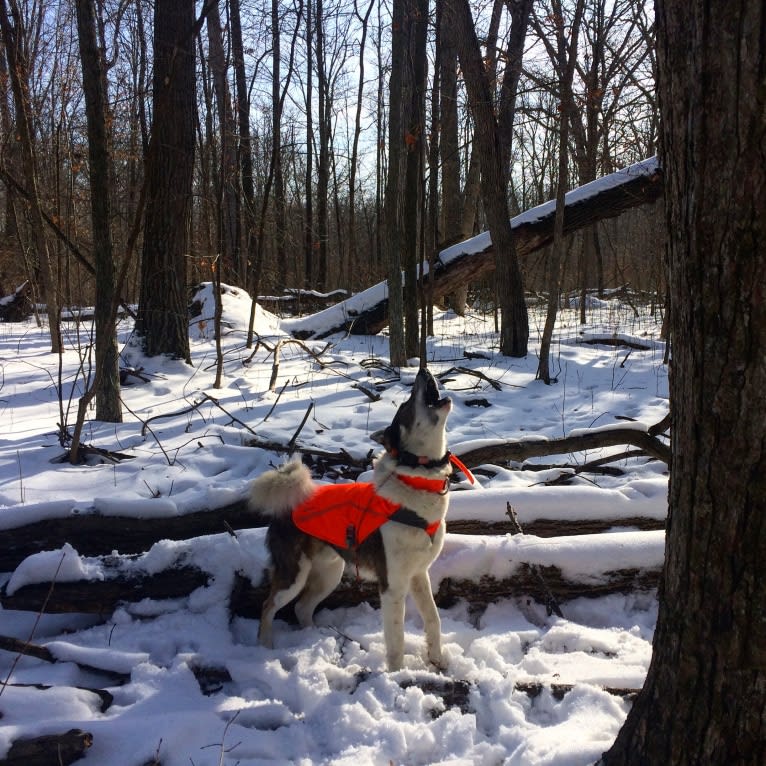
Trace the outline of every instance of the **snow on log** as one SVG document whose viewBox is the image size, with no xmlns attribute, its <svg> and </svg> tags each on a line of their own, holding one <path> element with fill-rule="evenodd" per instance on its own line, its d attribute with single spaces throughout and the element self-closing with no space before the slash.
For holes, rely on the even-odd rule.
<svg viewBox="0 0 766 766">
<path fill-rule="evenodd" d="M 631 208 L 656 201 L 663 194 L 663 175 L 655 156 L 570 191 L 566 196 L 564 230 L 568 234 L 604 219 L 615 217 Z M 320 339 L 341 331 L 361 335 L 378 333 L 387 325 L 388 297 L 386 281 L 375 285 L 328 309 L 303 317 L 284 320 L 281 326 L 297 339 Z M 432 276 L 425 273 L 424 282 L 433 279 L 434 295 L 445 295 L 493 270 L 495 254 L 488 231 L 447 248 L 440 253 Z M 551 200 L 511 219 L 517 256 L 523 256 L 542 248 L 552 241 L 556 200 Z"/>
<path fill-rule="evenodd" d="M 229 599 L 233 615 L 257 617 L 269 590 L 265 577 L 267 559 L 263 530 L 252 530 L 236 536 L 219 535 L 181 543 L 158 543 L 162 555 L 151 551 L 139 559 L 115 556 L 84 559 L 74 552 L 77 564 L 89 577 L 72 580 L 73 567 L 65 575 L 51 571 L 47 553 L 24 561 L 0 593 L 0 607 L 11 609 L 52 613 L 71 612 L 108 614 L 120 603 L 191 596 L 197 605 Z M 560 601 L 656 587 L 664 557 L 664 531 L 625 532 L 544 539 L 528 535 L 481 537 L 448 534 L 442 554 L 430 570 L 438 604 L 445 608 L 463 599 L 478 609 L 502 597 L 527 597 L 546 603 L 552 598 Z M 366 601 L 377 603 L 377 590 L 373 584 L 360 584 L 353 578 L 345 582 L 324 602 L 327 607 L 351 606 Z M 164 562 L 170 568 L 158 569 Z"/>
<path fill-rule="evenodd" d="M 605 531 L 613 527 L 633 527 L 641 529 L 664 529 L 667 506 L 667 481 L 659 477 L 649 494 L 647 480 L 642 480 L 640 492 L 631 490 L 631 482 L 618 490 L 586 486 L 570 486 L 565 489 L 567 501 L 562 503 L 562 489 L 539 485 L 531 488 L 452 491 L 447 523 L 449 532 L 469 534 L 503 534 L 518 531 L 506 515 L 506 503 L 513 504 L 524 532 L 544 537 Z M 167 515 L 122 515 L 119 503 L 110 509 L 94 508 L 92 513 L 76 512 L 69 506 L 55 507 L 56 516 L 37 519 L 28 523 L 3 525 L 0 529 L 3 542 L 0 546 L 0 572 L 12 571 L 26 558 L 41 551 L 57 550 L 69 543 L 81 556 L 96 556 L 116 551 L 123 555 L 143 553 L 161 540 L 178 541 L 218 534 L 228 529 L 236 530 L 255 529 L 266 525 L 268 520 L 255 511 L 249 511 L 244 500 L 220 508 L 180 514 L 174 506 Z M 515 460 L 567 451 L 586 448 L 580 440 L 590 432 L 563 439 L 512 442 L 468 442 L 454 450 L 468 465 Z M 620 428 L 630 439 L 642 431 Z M 614 430 L 603 432 L 618 440 Z M 34 508 L 25 508 L 26 514 L 34 516 Z"/>
</svg>

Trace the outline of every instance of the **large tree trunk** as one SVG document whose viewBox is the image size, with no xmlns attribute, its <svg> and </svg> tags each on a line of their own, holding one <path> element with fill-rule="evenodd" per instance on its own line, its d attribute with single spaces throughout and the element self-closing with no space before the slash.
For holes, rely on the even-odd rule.
<svg viewBox="0 0 766 766">
<path fill-rule="evenodd" d="M 383 226 L 385 233 L 381 240 L 381 248 L 387 276 L 387 301 L 392 319 L 389 328 L 389 356 L 391 364 L 400 366 L 406 363 L 402 269 L 403 262 L 402 255 L 403 242 L 402 223 L 403 217 L 404 151 L 404 127 L 402 109 L 404 90 L 406 39 L 403 30 L 406 8 L 405 0 L 394 0 L 392 10 L 392 41 L 391 70 L 389 82 L 388 169 L 386 179 L 383 216 Z"/>
<path fill-rule="evenodd" d="M 659 77 L 667 195 L 672 336 L 671 399 L 673 446 L 666 559 L 652 662 L 644 687 L 612 749 L 603 757 L 602 764 L 759 765 L 766 763 L 766 456 L 764 445 L 764 414 L 766 410 L 766 301 L 766 165 L 762 151 L 766 143 L 766 37 L 766 11 L 762 3 L 665 0 L 657 2 Z"/>
<path fill-rule="evenodd" d="M 187 313 L 186 274 L 191 210 L 195 139 L 195 55 L 194 51 L 195 5 L 193 0 L 166 0 L 155 5 L 154 30 L 154 116 L 147 167 L 147 190 L 139 308 L 136 328 L 148 356 L 164 354 L 190 362 Z"/>
<path fill-rule="evenodd" d="M 249 261 L 253 251 L 253 240 L 255 228 L 255 194 L 253 176 L 253 163 L 250 134 L 250 107 L 244 60 L 244 51 L 241 25 L 240 0 L 230 0 L 230 17 L 232 40 L 232 51 L 235 77 L 238 138 L 237 148 L 241 188 L 244 206 L 245 250 L 240 260 L 239 284 L 248 285 Z"/>
</svg>

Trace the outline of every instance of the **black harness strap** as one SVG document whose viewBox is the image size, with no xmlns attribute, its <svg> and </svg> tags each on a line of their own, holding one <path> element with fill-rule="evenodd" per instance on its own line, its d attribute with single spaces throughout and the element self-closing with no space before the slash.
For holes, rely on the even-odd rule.
<svg viewBox="0 0 766 766">
<path fill-rule="evenodd" d="M 390 517 L 390 521 L 393 521 L 427 531 L 430 525 L 424 518 L 412 510 L 400 506 Z M 433 537 L 433 533 L 428 535 Z"/>
</svg>

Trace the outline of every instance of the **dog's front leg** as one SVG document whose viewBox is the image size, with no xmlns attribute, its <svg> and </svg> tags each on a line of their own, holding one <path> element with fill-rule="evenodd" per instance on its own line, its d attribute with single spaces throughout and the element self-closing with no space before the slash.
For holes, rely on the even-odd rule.
<svg viewBox="0 0 766 766">
<path fill-rule="evenodd" d="M 427 571 L 413 575 L 411 583 L 411 592 L 417 608 L 423 620 L 427 646 L 427 655 L 430 662 L 438 668 L 443 668 L 443 663 L 441 645 L 441 626 L 440 617 L 433 596 L 429 575 Z"/>
<path fill-rule="evenodd" d="M 400 670 L 403 664 L 404 644 L 404 623 L 406 590 L 390 586 L 381 593 L 381 604 L 388 671 Z"/>
</svg>

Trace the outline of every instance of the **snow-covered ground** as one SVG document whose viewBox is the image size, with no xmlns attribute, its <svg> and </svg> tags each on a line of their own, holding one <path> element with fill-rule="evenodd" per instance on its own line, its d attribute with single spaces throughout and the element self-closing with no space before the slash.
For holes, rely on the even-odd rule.
<svg viewBox="0 0 766 766">
<path fill-rule="evenodd" d="M 314 630 L 299 630 L 277 620 L 274 651 L 256 645 L 257 621 L 228 615 L 227 592 L 236 572 L 258 581 L 264 566 L 263 529 L 179 542 L 161 541 L 142 557 L 124 562 L 152 573 L 183 558 L 214 574 L 212 582 L 185 599 L 124 605 L 108 616 L 38 615 L 0 609 L 0 634 L 47 646 L 59 662 L 50 663 L 0 650 L 0 758 L 14 739 L 81 728 L 94 734 L 84 762 L 108 766 L 215 764 L 501 764 L 575 766 L 591 763 L 612 743 L 630 704 L 602 687 L 640 688 L 648 666 L 656 612 L 654 593 L 639 593 L 565 602 L 559 618 L 525 599 L 504 599 L 477 615 L 467 602 L 442 611 L 446 672 L 440 676 L 425 664 L 420 619 L 407 608 L 405 671 L 386 673 L 379 612 L 368 605 L 319 612 Z M 86 328 L 69 327 L 61 374 L 45 331 L 30 323 L 0 325 L 0 540 L 9 540 L 9 528 L 35 520 L 91 512 L 158 517 L 221 507 L 244 497 L 250 480 L 284 457 L 247 444 L 251 439 L 288 443 L 312 402 L 314 407 L 296 442 L 300 445 L 362 458 L 374 447 L 368 434 L 388 424 L 417 370 L 388 368 L 385 337 L 335 337 L 319 342 L 281 344 L 278 378 L 269 392 L 276 343 L 289 337 L 276 316 L 258 314 L 262 342 L 255 353 L 244 345 L 249 302 L 242 292 L 226 295 L 225 376 L 222 389 L 212 389 L 216 365 L 211 320 L 191 325 L 193 365 L 143 357 L 131 342 L 131 324 L 120 325 L 124 361 L 150 380 L 123 387 L 124 424 L 87 423 L 84 442 L 135 457 L 131 460 L 82 467 L 61 463 L 57 423 L 73 424 L 88 362 Z M 667 412 L 667 375 L 657 321 L 620 304 L 593 300 L 587 327 L 578 326 L 574 310 L 561 312 L 552 355 L 557 384 L 547 387 L 534 379 L 542 318 L 533 313 L 530 353 L 526 360 L 500 357 L 491 316 L 438 314 L 428 348 L 428 367 L 438 375 L 455 403 L 448 423 L 451 449 L 458 454 L 487 441 L 561 437 L 591 428 L 657 423 Z M 622 476 L 578 475 L 567 485 L 543 485 L 560 470 L 532 471 L 516 466 L 477 472 L 482 488 L 455 487 L 451 512 L 461 518 L 502 521 L 510 501 L 520 518 L 662 517 L 666 508 L 667 474 L 663 463 L 632 457 L 618 461 Z M 661 563 L 663 533 L 623 530 L 588 539 L 450 535 L 432 574 L 436 586 L 443 577 L 510 576 L 517 556 L 576 573 Z M 36 554 L 0 577 L 9 592 L 56 575 L 57 581 L 104 577 L 103 560 L 65 548 Z M 200 667 L 226 669 L 226 680 L 205 695 L 192 671 Z M 648 350 L 580 342 L 599 337 L 639 340 Z M 529 462 L 581 464 L 587 457 L 577 453 Z M 104 713 L 97 695 L 78 686 L 109 690 L 115 701 Z M 124 685 L 82 665 L 130 674 Z M 476 371 L 499 383 L 499 389 L 453 367 Z M 451 701 L 443 692 L 451 682 L 464 693 Z M 565 696 L 551 692 L 551 684 L 575 685 Z M 537 696 L 518 688 L 529 683 L 544 685 Z M 354 383 L 379 392 L 379 402 L 364 395 Z M 587 459 L 624 450 L 620 447 L 588 454 Z M 466 405 L 477 398 L 487 399 L 489 408 Z M 193 409 L 205 393 L 214 398 Z"/>
</svg>

